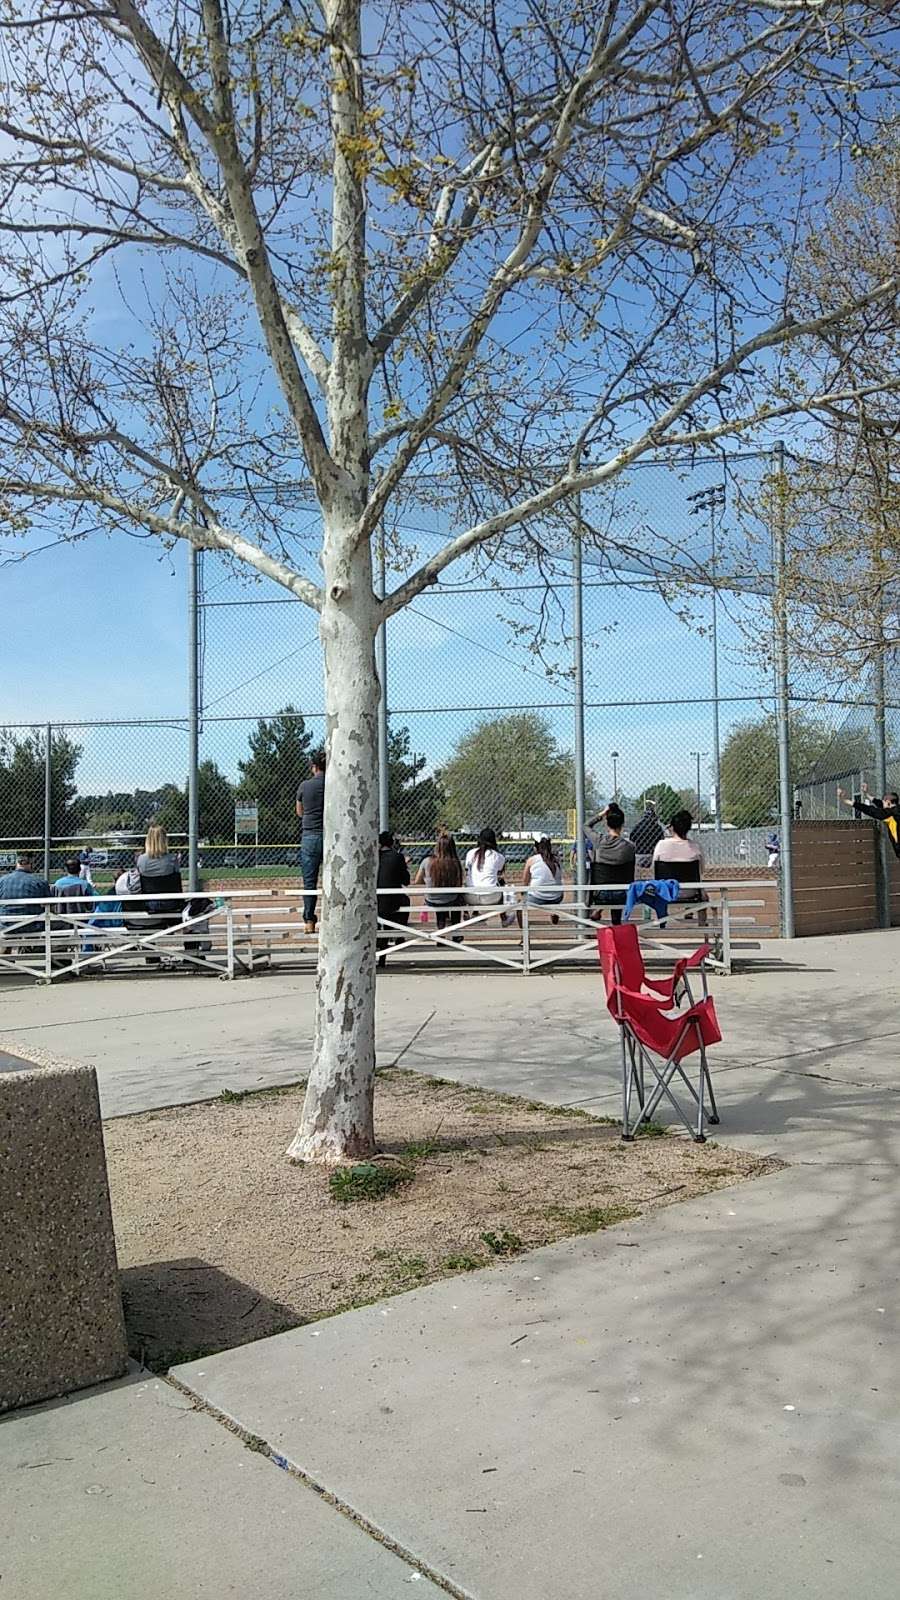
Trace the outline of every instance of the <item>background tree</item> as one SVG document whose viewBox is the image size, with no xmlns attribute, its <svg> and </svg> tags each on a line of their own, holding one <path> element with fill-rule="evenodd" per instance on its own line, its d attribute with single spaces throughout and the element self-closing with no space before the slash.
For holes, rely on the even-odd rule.
<svg viewBox="0 0 900 1600">
<path fill-rule="evenodd" d="M 639 812 L 643 812 L 649 801 L 654 802 L 660 821 L 667 826 L 673 815 L 685 805 L 682 792 L 673 788 L 667 781 L 657 783 L 648 785 L 638 798 L 637 805 Z M 694 813 L 696 809 L 696 794 L 692 792 L 692 799 L 688 807 Z"/>
<path fill-rule="evenodd" d="M 260 718 L 249 739 L 249 755 L 238 762 L 240 777 L 234 796 L 240 800 L 257 802 L 259 807 L 259 835 L 261 842 L 274 845 L 298 844 L 300 827 L 295 810 L 297 788 L 311 773 L 310 756 L 315 748 L 313 733 L 307 730 L 303 716 L 289 704 L 273 719 Z"/>
<path fill-rule="evenodd" d="M 572 802 L 574 791 L 574 758 L 558 748 L 547 719 L 535 712 L 523 712 L 483 721 L 461 737 L 439 777 L 446 794 L 446 820 L 451 826 L 473 832 L 490 825 L 499 833 L 518 831 L 541 821 L 551 812 L 564 811 Z"/>
<path fill-rule="evenodd" d="M 722 747 L 721 780 L 723 803 L 723 820 L 738 827 L 763 826 L 778 819 L 778 768 L 776 719 L 772 714 L 735 724 Z M 842 779 L 861 770 L 871 770 L 875 751 L 871 734 L 853 728 L 834 730 L 804 711 L 793 711 L 789 718 L 791 784 Z"/>
<path fill-rule="evenodd" d="M 134 831 L 135 827 L 135 796 L 127 791 L 108 791 L 101 795 L 82 794 L 78 796 L 73 807 L 77 820 L 78 831 L 90 835 L 102 835 L 109 832 Z"/>
<path fill-rule="evenodd" d="M 12 730 L 0 729 L 0 827 L 8 839 L 29 839 L 34 845 L 43 840 L 45 825 L 45 751 L 43 738 L 36 733 L 23 736 Z M 78 828 L 78 812 L 74 803 L 77 791 L 75 776 L 82 749 L 65 735 L 55 733 L 51 740 L 51 804 L 50 829 L 52 837 L 60 839 Z"/>
<path fill-rule="evenodd" d="M 874 693 L 873 673 L 880 650 L 888 654 L 900 646 L 900 399 L 895 386 L 878 382 L 884 371 L 900 369 L 900 323 L 896 298 L 886 301 L 869 321 L 865 336 L 845 352 L 845 365 L 857 394 L 851 404 L 837 402 L 822 412 L 816 432 L 802 439 L 803 457 L 788 454 L 785 477 L 770 475 L 756 504 L 748 498 L 745 526 L 749 549 L 757 548 L 760 571 L 767 577 L 771 558 L 770 532 L 775 517 L 785 520 L 787 553 L 785 584 L 790 653 L 795 678 L 802 671 L 827 699 L 829 682 L 840 682 L 843 691 L 848 674 Z M 798 298 L 807 314 L 815 314 L 841 284 L 852 289 L 881 270 L 890 271 L 900 255 L 900 123 L 895 119 L 859 154 L 851 182 L 806 240 L 794 266 Z M 772 645 L 767 620 L 756 648 L 768 658 Z M 811 372 L 821 361 L 820 354 L 809 352 Z"/>
<path fill-rule="evenodd" d="M 708 444 L 771 420 L 860 398 L 846 359 L 895 288 L 895 273 L 826 285 L 809 314 L 791 275 L 797 245 L 838 181 L 849 142 L 864 147 L 893 91 L 888 10 L 837 0 L 741 7 L 732 0 L 557 0 L 525 10 L 515 1 L 367 6 L 364 50 L 362 0 L 327 0 L 309 13 L 266 0 L 165 0 L 141 10 L 132 0 L 69 0 L 64 9 L 7 0 L 0 107 L 0 235 L 6 288 L 0 323 L 2 499 L 9 531 L 27 536 L 30 513 L 58 505 L 60 537 L 129 529 L 222 550 L 278 583 L 320 614 L 329 757 L 315 1045 L 296 1157 L 338 1159 L 373 1150 L 377 682 L 372 645 L 380 622 L 411 602 L 457 557 L 481 549 L 486 561 L 513 542 L 524 560 L 575 527 L 585 536 L 605 521 L 595 491 L 649 452 Z M 372 590 L 372 539 L 391 535 L 425 470 L 440 477 L 440 513 L 455 533 L 425 554 L 397 545 L 393 590 L 383 602 Z M 320 550 L 282 512 L 277 489 L 304 480 L 322 515 Z M 827 352 L 814 391 L 805 380 L 810 343 Z M 235 484 L 247 492 L 236 526 L 225 511 Z M 613 524 L 603 534 L 610 564 L 624 534 Z"/>
<path fill-rule="evenodd" d="M 421 839 L 430 837 L 445 807 L 446 796 L 442 785 L 436 776 L 421 776 L 427 765 L 427 757 L 411 752 L 411 736 L 408 727 L 389 728 L 388 741 L 389 808 L 391 828 L 406 839 Z"/>
<path fill-rule="evenodd" d="M 231 842 L 233 836 L 234 814 L 234 788 L 212 759 L 201 761 L 198 770 L 198 817 L 200 838 L 209 842 Z M 170 785 L 156 812 L 156 820 L 171 834 L 187 835 L 188 803 L 187 785 L 183 789 Z"/>
<path fill-rule="evenodd" d="M 678 790 L 680 807 L 689 811 L 694 819 L 694 823 L 706 823 L 715 820 L 713 813 L 704 801 L 701 792 L 699 811 L 698 807 L 698 798 L 696 788 L 692 787 L 683 787 Z"/>
</svg>

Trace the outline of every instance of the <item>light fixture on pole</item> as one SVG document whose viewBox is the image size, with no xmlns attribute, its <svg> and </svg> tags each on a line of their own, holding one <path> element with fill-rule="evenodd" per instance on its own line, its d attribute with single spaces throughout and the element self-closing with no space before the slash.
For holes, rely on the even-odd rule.
<svg viewBox="0 0 900 1600">
<path fill-rule="evenodd" d="M 615 750 L 611 752 L 611 756 L 613 771 L 613 800 L 618 800 L 618 786 L 617 765 L 619 757 L 619 752 Z"/>
<path fill-rule="evenodd" d="M 698 491 L 687 497 L 690 504 L 690 514 L 699 514 L 708 510 L 710 536 L 709 577 L 711 588 L 712 701 L 713 709 L 713 808 L 715 812 L 717 827 L 721 825 L 720 769 L 721 765 L 720 748 L 718 657 L 717 620 L 717 558 L 716 513 L 723 511 L 726 503 L 726 486 L 722 483 Z"/>
</svg>

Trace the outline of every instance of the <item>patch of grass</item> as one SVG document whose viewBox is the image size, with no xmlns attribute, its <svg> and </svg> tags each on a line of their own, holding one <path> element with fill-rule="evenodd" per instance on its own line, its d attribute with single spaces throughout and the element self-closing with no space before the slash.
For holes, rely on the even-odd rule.
<svg viewBox="0 0 900 1600">
<path fill-rule="evenodd" d="M 455 1254 L 451 1254 L 443 1258 L 439 1263 L 439 1272 L 465 1272 L 476 1270 L 485 1265 L 484 1259 L 470 1253 L 462 1252 Z"/>
<path fill-rule="evenodd" d="M 341 1205 L 382 1199 L 395 1190 L 411 1182 L 414 1175 L 414 1169 L 407 1163 L 386 1163 L 364 1162 L 352 1166 L 336 1168 L 329 1176 L 329 1188 L 332 1198 Z"/>
<path fill-rule="evenodd" d="M 635 1129 L 635 1137 L 654 1138 L 666 1137 L 668 1134 L 668 1129 L 664 1126 L 653 1121 L 643 1122 Z"/>
<path fill-rule="evenodd" d="M 438 1137 L 441 1124 L 439 1124 L 434 1133 L 424 1139 L 410 1142 L 402 1147 L 401 1155 L 404 1160 L 413 1162 L 426 1159 L 438 1152 L 444 1150 L 458 1148 L 458 1143 L 448 1142 L 441 1142 Z"/>
<path fill-rule="evenodd" d="M 602 1125 L 615 1125 L 617 1119 L 604 1116 L 598 1116 L 585 1110 L 581 1107 L 546 1103 L 534 1100 L 524 1101 L 524 1106 L 528 1111 L 543 1113 L 549 1116 L 570 1119 L 578 1119 Z"/>
<path fill-rule="evenodd" d="M 639 1215 L 634 1208 L 624 1205 L 611 1204 L 607 1206 L 597 1207 L 572 1207 L 554 1206 L 546 1209 L 543 1214 L 549 1220 L 562 1227 L 567 1235 L 579 1235 L 599 1231 Z"/>
<path fill-rule="evenodd" d="M 507 1230 L 503 1230 L 499 1234 L 492 1231 L 485 1231 L 480 1234 L 480 1238 L 492 1254 L 499 1256 L 511 1256 L 519 1253 L 526 1248 L 519 1236 Z"/>
<path fill-rule="evenodd" d="M 283 1097 L 294 1093 L 305 1086 L 305 1079 L 295 1083 L 271 1086 L 257 1089 L 240 1090 L 236 1091 L 226 1088 L 221 1091 L 217 1097 L 218 1102 L 222 1104 L 239 1104 L 251 1099 L 262 1100 L 268 1100 Z"/>
<path fill-rule="evenodd" d="M 419 1256 L 404 1257 L 400 1256 L 394 1263 L 392 1269 L 394 1276 L 402 1280 L 410 1279 L 417 1280 L 425 1276 L 428 1270 L 428 1265 L 425 1259 Z"/>
</svg>

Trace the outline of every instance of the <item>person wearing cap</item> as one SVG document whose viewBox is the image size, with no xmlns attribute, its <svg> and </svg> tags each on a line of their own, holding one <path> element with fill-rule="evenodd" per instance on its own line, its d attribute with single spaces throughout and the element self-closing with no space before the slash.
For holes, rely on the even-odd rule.
<svg viewBox="0 0 900 1600">
<path fill-rule="evenodd" d="M 654 800 L 648 799 L 644 811 L 638 821 L 631 830 L 630 838 L 636 853 L 637 866 L 642 869 L 651 867 L 652 857 L 657 845 L 665 838 L 665 831 L 660 823 Z"/>
</svg>

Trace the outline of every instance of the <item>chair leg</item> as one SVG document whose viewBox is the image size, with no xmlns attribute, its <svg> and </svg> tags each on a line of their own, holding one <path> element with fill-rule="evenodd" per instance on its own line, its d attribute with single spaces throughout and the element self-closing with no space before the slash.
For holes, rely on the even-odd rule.
<svg viewBox="0 0 900 1600">
<path fill-rule="evenodd" d="M 708 1066 L 706 1048 L 702 1044 L 700 1053 L 701 1061 L 701 1078 L 705 1080 L 710 1107 L 710 1114 L 707 1120 L 712 1125 L 719 1125 L 720 1121 L 713 1089 L 711 1077 Z"/>
<path fill-rule="evenodd" d="M 622 1141 L 632 1142 L 634 1137 L 631 1131 L 630 1116 L 630 1108 L 632 1073 L 632 1065 L 629 1058 L 631 1052 L 626 1050 L 625 1029 L 620 1022 L 620 1051 L 622 1082 Z"/>
</svg>

